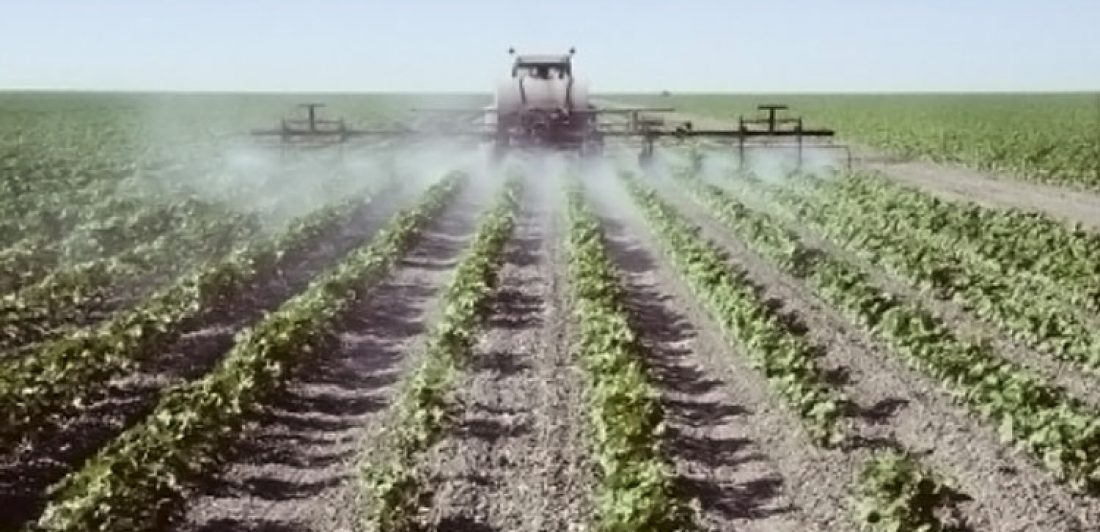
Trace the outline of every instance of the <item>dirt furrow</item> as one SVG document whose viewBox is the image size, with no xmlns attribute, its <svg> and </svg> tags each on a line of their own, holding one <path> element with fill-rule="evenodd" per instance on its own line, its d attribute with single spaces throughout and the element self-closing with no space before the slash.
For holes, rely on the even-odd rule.
<svg viewBox="0 0 1100 532">
<path fill-rule="evenodd" d="M 975 500 L 960 505 L 967 524 L 976 530 L 1020 530 L 1069 531 L 1091 530 L 1100 524 L 1100 507 L 1096 500 L 1069 493 L 1027 457 L 1001 444 L 995 428 L 972 416 L 963 406 L 954 403 L 936 384 L 903 364 L 889 350 L 848 322 L 837 311 L 818 299 L 803 283 L 781 272 L 730 235 L 730 231 L 689 200 L 666 187 L 663 195 L 679 207 L 680 211 L 703 229 L 703 234 L 729 251 L 782 312 L 801 322 L 812 342 L 823 347 L 822 365 L 852 401 L 850 422 L 859 442 L 846 453 L 861 463 L 870 448 L 897 445 L 921 454 L 924 460 L 936 470 L 958 481 L 961 490 Z"/>
<path fill-rule="evenodd" d="M 892 161 L 864 149 L 859 157 L 860 161 L 859 167 L 878 171 L 891 178 L 905 184 L 914 185 L 948 200 L 963 200 L 998 208 L 1019 208 L 1043 211 L 1057 218 L 1100 228 L 1100 194 L 1069 187 L 1022 181 L 1018 178 L 997 175 L 960 166 L 918 161 Z"/>
<path fill-rule="evenodd" d="M 672 288 L 680 282 L 659 262 L 653 242 L 646 241 L 644 228 L 605 208 L 604 224 L 610 253 L 622 275 L 628 309 L 649 356 L 649 371 L 661 395 L 667 423 L 666 452 L 675 465 L 680 486 L 687 496 L 696 500 L 701 511 L 701 523 L 710 530 L 769 531 L 801 531 L 814 529 L 800 507 L 794 506 L 787 480 L 773 462 L 785 459 L 767 452 L 772 449 L 764 434 L 796 430 L 766 403 L 766 390 L 757 389 L 756 383 L 731 383 L 730 353 L 717 332 L 700 330 L 711 321 L 689 308 L 690 297 Z M 732 373 L 751 372 L 750 368 L 736 368 Z M 810 449 L 799 449 L 803 457 Z"/>
<path fill-rule="evenodd" d="M 479 190 L 466 191 L 435 221 L 393 275 L 367 297 L 342 326 L 339 348 L 321 355 L 289 383 L 285 394 L 269 405 L 227 465 L 189 500 L 175 529 L 193 531 L 246 530 L 311 530 L 324 531 L 353 530 L 358 512 L 356 465 L 364 438 L 378 427 L 401 374 L 416 361 L 414 356 L 437 309 L 435 303 L 475 228 L 477 215 L 483 206 Z"/>
<path fill-rule="evenodd" d="M 849 528 L 846 507 L 846 470 L 813 445 L 796 418 L 772 395 L 764 378 L 750 364 L 748 358 L 730 347 L 716 322 L 712 320 L 660 252 L 661 247 L 618 183 L 600 183 L 592 187 L 608 235 L 610 252 L 623 273 L 628 302 L 644 344 L 651 354 L 650 372 L 661 392 L 669 427 L 666 449 L 673 461 L 686 496 L 697 499 L 704 524 L 714 530 L 841 530 Z"/>
<path fill-rule="evenodd" d="M 168 386 L 197 378 L 210 369 L 231 346 L 234 333 L 255 321 L 306 286 L 311 279 L 351 250 L 369 240 L 380 225 L 416 191 L 407 191 L 386 202 L 371 202 L 353 216 L 349 223 L 334 233 L 318 241 L 317 245 L 301 256 L 286 258 L 286 266 L 278 275 L 264 280 L 239 299 L 228 301 L 197 323 L 189 326 L 190 331 L 163 351 L 163 355 L 144 363 L 131 374 L 114 381 L 104 397 L 94 398 L 77 417 L 68 420 L 56 430 L 37 435 L 22 446 L 0 456 L 0 530 L 16 526 L 34 517 L 44 506 L 47 487 L 61 478 L 113 437 L 148 413 L 155 404 L 159 391 Z"/>
<path fill-rule="evenodd" d="M 568 353 L 562 274 L 564 262 L 560 247 L 560 196 L 546 188 L 529 192 L 512 240 L 508 245 L 498 287 L 492 299 L 489 324 L 476 349 L 474 362 L 458 387 L 462 416 L 428 458 L 433 483 L 436 487 L 430 520 L 438 530 L 553 531 L 582 530 L 591 511 L 589 497 L 592 481 L 584 439 L 583 382 L 579 369 Z"/>
</svg>

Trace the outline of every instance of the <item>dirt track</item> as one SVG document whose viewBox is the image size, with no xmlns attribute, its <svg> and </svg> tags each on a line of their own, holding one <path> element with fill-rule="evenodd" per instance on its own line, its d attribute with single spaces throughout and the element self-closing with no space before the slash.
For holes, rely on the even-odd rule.
<svg viewBox="0 0 1100 532">
<path fill-rule="evenodd" d="M 918 186 L 949 200 L 967 200 L 994 207 L 1010 207 L 1040 210 L 1061 219 L 1100 228 L 1100 194 L 1051 185 L 1032 183 L 957 166 L 915 161 L 887 161 L 874 157 L 865 157 L 861 165 L 869 169 L 876 170 L 901 182 Z"/>
<path fill-rule="evenodd" d="M 560 221 L 553 199 L 559 195 L 545 190 L 527 195 L 525 207 L 506 253 L 497 291 L 492 301 L 488 327 L 475 353 L 475 362 L 460 387 L 459 401 L 464 408 L 461 419 L 430 457 L 432 484 L 437 486 L 430 521 L 440 530 L 489 530 L 500 531 L 583 530 L 587 514 L 591 512 L 589 497 L 592 481 L 584 439 L 583 385 L 580 371 L 568 351 L 567 317 L 563 289 Z M 545 193 L 551 198 L 535 199 Z"/>
</svg>

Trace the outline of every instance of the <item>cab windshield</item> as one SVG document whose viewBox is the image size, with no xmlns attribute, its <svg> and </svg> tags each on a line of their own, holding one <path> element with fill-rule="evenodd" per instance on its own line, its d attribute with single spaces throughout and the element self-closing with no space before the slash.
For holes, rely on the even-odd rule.
<svg viewBox="0 0 1100 532">
<path fill-rule="evenodd" d="M 520 76 L 537 78 L 542 79 L 550 79 L 563 78 L 568 71 L 560 64 L 541 64 L 537 63 L 533 64 L 518 64 L 515 69 L 515 74 Z"/>
</svg>

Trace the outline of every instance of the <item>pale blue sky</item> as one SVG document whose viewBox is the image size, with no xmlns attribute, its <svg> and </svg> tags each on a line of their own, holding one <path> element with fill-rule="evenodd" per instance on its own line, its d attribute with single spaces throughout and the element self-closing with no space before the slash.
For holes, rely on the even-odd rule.
<svg viewBox="0 0 1100 532">
<path fill-rule="evenodd" d="M 558 51 L 577 46 L 577 66 L 597 92 L 662 89 L 731 92 L 773 91 L 1100 90 L 1100 0 L 667 0 L 601 1 L 409 0 L 405 1 L 335 0 L 0 0 L 0 89 L 251 90 L 290 91 L 488 91 L 507 69 L 509 44 L 522 51 Z"/>
</svg>

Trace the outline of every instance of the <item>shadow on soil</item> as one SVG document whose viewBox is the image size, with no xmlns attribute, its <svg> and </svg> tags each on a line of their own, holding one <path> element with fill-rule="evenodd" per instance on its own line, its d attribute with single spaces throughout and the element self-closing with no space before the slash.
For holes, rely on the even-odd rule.
<svg viewBox="0 0 1100 532">
<path fill-rule="evenodd" d="M 903 410 L 909 403 L 906 399 L 886 398 L 868 407 L 864 407 L 853 402 L 847 403 L 848 415 L 861 418 L 873 425 L 883 425 L 888 424 L 898 411 Z M 849 449 L 865 448 L 874 449 L 889 449 L 901 452 L 906 450 L 903 445 L 892 436 L 884 437 L 866 437 L 859 435 L 854 435 L 843 446 Z"/>
<path fill-rule="evenodd" d="M 537 328 L 543 325 L 541 314 L 545 303 L 540 297 L 524 293 L 523 288 L 509 287 L 499 287 L 493 294 L 490 306 L 493 310 L 488 322 L 488 327 L 522 330 Z M 528 267 L 539 262 L 539 251 L 542 244 L 541 236 L 522 238 L 514 238 L 504 254 L 503 262 L 519 268 Z M 519 223 L 534 223 L 529 221 Z"/>
<path fill-rule="evenodd" d="M 626 302 L 637 331 L 650 354 L 650 371 L 658 388 L 664 391 L 662 402 L 670 422 L 666 444 L 671 459 L 701 464 L 704 469 L 731 467 L 763 459 L 760 454 L 747 451 L 753 442 L 739 438 L 699 437 L 688 433 L 688 429 L 700 429 L 700 433 L 729 421 L 731 417 L 746 413 L 745 409 L 739 405 L 703 399 L 705 395 L 722 385 L 720 380 L 709 377 L 691 362 L 695 355 L 686 347 L 697 334 L 694 324 L 668 304 L 672 297 L 653 286 L 627 284 Z M 677 482 L 688 498 L 697 498 L 704 511 L 729 519 L 759 517 L 789 512 L 790 508 L 772 508 L 782 489 L 782 479 L 761 478 L 738 484 L 723 483 L 711 478 L 689 478 L 682 475 Z M 615 220 L 603 219 L 609 253 L 617 266 L 626 274 L 647 274 L 659 268 L 651 252 L 625 236 L 628 230 Z M 681 395 L 680 400 L 668 396 L 670 392 Z"/>
<path fill-rule="evenodd" d="M 498 286 L 490 298 L 488 305 L 491 313 L 487 321 L 487 328 L 499 328 L 507 330 L 509 334 L 518 334 L 518 331 L 536 329 L 543 326 L 543 313 L 546 303 L 541 296 L 525 293 L 523 287 L 509 286 Z M 512 419 L 518 412 L 481 403 L 476 403 L 468 406 L 468 412 L 454 429 L 456 436 L 478 438 L 493 444 L 504 438 L 513 438 L 529 433 L 531 429 L 527 423 L 519 424 L 504 423 L 500 419 Z M 492 375 L 498 380 L 517 374 L 531 367 L 526 358 L 527 354 L 510 352 L 497 349 L 478 353 L 473 359 L 471 366 L 475 371 Z M 517 267 L 529 266 L 538 263 L 542 237 L 514 238 L 505 250 L 502 264 Z M 527 219 L 522 219 L 518 223 L 534 223 Z"/>
<path fill-rule="evenodd" d="M 885 398 L 875 404 L 859 410 L 857 415 L 867 420 L 873 424 L 883 424 L 888 422 L 896 413 L 904 408 L 909 404 L 908 400 L 897 398 Z"/>
<path fill-rule="evenodd" d="M 514 438 L 526 434 L 530 432 L 530 427 L 525 424 L 517 425 L 509 425 L 494 419 L 465 419 L 456 430 L 460 437 L 467 437 L 478 438 L 491 443 L 495 443 L 500 440 L 506 438 Z"/>
<path fill-rule="evenodd" d="M 362 421 L 362 417 L 383 410 L 389 404 L 379 396 L 377 391 L 396 382 L 403 353 L 402 342 L 422 331 L 421 312 L 414 304 L 432 296 L 432 291 L 424 287 L 384 285 L 352 311 L 343 325 L 342 340 L 336 348 L 322 355 L 297 375 L 285 393 L 271 402 L 255 421 L 263 430 L 240 441 L 234 448 L 234 463 L 259 473 L 242 478 L 227 471 L 199 487 L 200 496 L 220 499 L 219 508 L 223 510 L 239 506 L 242 510 L 251 500 L 284 501 L 314 497 L 343 483 L 349 470 L 341 465 L 355 458 L 355 445 L 340 445 Z M 199 528 L 203 530 L 269 530 L 297 529 L 287 523 L 247 520 L 217 519 L 202 526 L 231 524 L 239 528 Z"/>
<path fill-rule="evenodd" d="M 484 353 L 473 359 L 471 366 L 473 370 L 481 372 L 488 371 L 494 372 L 498 379 L 506 378 L 518 374 L 531 368 L 531 364 L 511 352 L 495 350 Z"/>
<path fill-rule="evenodd" d="M 457 469 L 442 468 L 439 476 L 459 487 L 445 504 L 441 504 L 437 523 L 429 529 L 441 531 L 504 532 L 497 525 L 485 522 L 485 507 L 497 503 L 489 501 L 498 491 L 502 476 L 523 473 L 506 465 L 510 453 L 516 451 L 511 441 L 532 433 L 534 420 L 529 406 L 506 399 L 507 395 L 482 395 L 477 391 L 467 394 L 461 411 L 456 416 L 458 423 L 447 431 L 455 448 L 452 454 L 491 458 L 487 467 L 468 467 L 482 460 L 455 460 L 460 465 Z M 543 262 L 544 233 L 539 229 L 540 219 L 534 211 L 523 211 L 517 220 L 517 227 L 503 254 L 499 281 L 487 303 L 488 315 L 485 328 L 489 335 L 507 339 L 505 346 L 493 341 L 481 343 L 470 363 L 469 373 L 487 386 L 501 386 L 501 392 L 512 389 L 517 385 L 506 381 L 534 368 L 532 357 L 542 354 L 511 340 L 525 337 L 540 330 L 544 326 L 547 301 L 539 293 L 538 286 L 520 271 Z"/>
<path fill-rule="evenodd" d="M 498 529 L 486 524 L 477 522 L 470 518 L 465 516 L 450 516 L 443 519 L 436 525 L 435 530 L 439 532 L 498 532 Z"/>
<path fill-rule="evenodd" d="M 233 519 L 219 519 L 207 523 L 201 527 L 196 529 L 196 532 L 311 532 L 308 528 L 297 525 L 290 525 L 275 521 L 256 520 L 247 522 Z"/>
</svg>

